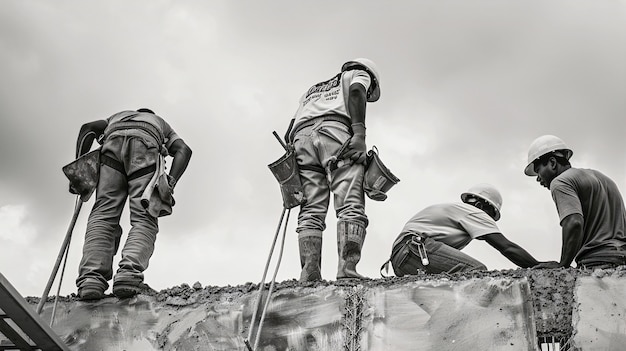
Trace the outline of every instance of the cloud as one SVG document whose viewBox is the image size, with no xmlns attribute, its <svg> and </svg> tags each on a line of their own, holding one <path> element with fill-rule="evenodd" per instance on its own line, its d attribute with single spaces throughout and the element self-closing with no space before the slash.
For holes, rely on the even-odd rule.
<svg viewBox="0 0 626 351">
<path fill-rule="evenodd" d="M 23 205 L 5 205 L 0 207 L 0 238 L 4 241 L 9 242 L 13 245 L 22 247 L 26 247 L 33 242 L 37 235 L 36 227 L 32 222 L 32 218 L 29 216 L 27 207 Z"/>
</svg>

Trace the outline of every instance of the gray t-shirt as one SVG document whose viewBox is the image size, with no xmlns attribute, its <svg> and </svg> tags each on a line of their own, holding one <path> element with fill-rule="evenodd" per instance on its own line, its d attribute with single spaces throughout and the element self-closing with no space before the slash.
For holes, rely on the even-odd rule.
<svg viewBox="0 0 626 351">
<path fill-rule="evenodd" d="M 592 169 L 586 169 L 570 168 L 555 178 L 551 183 L 550 188 L 561 222 L 570 214 L 581 214 L 584 220 L 583 233 L 583 244 L 575 258 L 576 262 L 583 260 L 606 257 L 623 257 L 626 252 L 626 213 L 622 196 L 616 184 L 609 178 L 600 172 Z"/>
</svg>

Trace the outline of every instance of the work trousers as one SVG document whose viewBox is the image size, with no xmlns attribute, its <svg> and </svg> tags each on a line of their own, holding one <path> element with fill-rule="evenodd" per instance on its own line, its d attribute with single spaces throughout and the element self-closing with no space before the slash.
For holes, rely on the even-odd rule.
<svg viewBox="0 0 626 351">
<path fill-rule="evenodd" d="M 119 248 L 122 229 L 119 223 L 121 215 L 127 199 L 129 200 L 131 228 L 122 251 L 118 269 L 113 284 L 138 285 L 143 281 L 143 272 L 147 269 L 150 258 L 153 252 L 158 228 L 158 220 L 147 212 L 140 203 L 141 196 L 154 173 L 147 174 L 129 181 L 126 175 L 154 164 L 160 155 L 156 144 L 150 140 L 135 135 L 132 130 L 116 132 L 115 136 L 111 136 L 104 142 L 101 152 L 123 163 L 126 174 L 105 165 L 100 165 L 100 175 L 94 204 L 88 220 L 82 258 L 79 268 L 79 276 L 76 281 L 78 288 L 89 287 L 106 290 L 113 275 L 112 267 L 113 259 Z"/>
<path fill-rule="evenodd" d="M 364 208 L 364 198 L 363 181 L 365 169 L 363 164 L 355 164 L 350 161 L 345 164 L 340 163 L 338 168 L 328 173 L 324 171 L 331 156 L 336 156 L 343 144 L 351 138 L 350 130 L 345 124 L 335 121 L 325 121 L 321 119 L 317 123 L 299 130 L 294 137 L 294 145 L 297 162 L 300 167 L 300 175 L 306 199 L 306 203 L 301 206 L 298 218 L 298 225 L 296 230 L 300 237 L 313 236 L 321 236 L 323 231 L 326 227 L 325 220 L 329 205 L 331 191 L 334 196 L 333 200 L 338 221 L 351 222 L 367 227 L 368 221 Z"/>
<path fill-rule="evenodd" d="M 422 265 L 420 257 L 415 257 L 410 266 L 414 271 L 411 271 L 401 264 L 398 266 L 394 265 L 394 272 L 398 275 L 417 274 L 418 269 L 430 274 L 464 272 L 476 270 L 488 270 L 484 264 L 468 255 L 455 248 L 427 237 L 422 237 L 423 245 L 429 261 L 429 265 Z M 409 237 L 396 245 L 403 245 L 412 238 Z M 394 252 L 400 252 L 400 250 L 394 250 Z"/>
</svg>

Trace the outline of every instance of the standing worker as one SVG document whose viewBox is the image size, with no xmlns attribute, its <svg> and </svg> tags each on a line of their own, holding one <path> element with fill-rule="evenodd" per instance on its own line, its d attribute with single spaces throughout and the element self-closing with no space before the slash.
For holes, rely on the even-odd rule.
<svg viewBox="0 0 626 351">
<path fill-rule="evenodd" d="M 569 161 L 574 152 L 559 138 L 552 135 L 545 135 L 536 139 L 531 143 L 528 153 L 528 163 L 524 171 L 527 176 L 536 176 L 537 182 L 549 189 L 556 205 L 562 230 L 562 246 L 560 262 L 547 262 L 540 264 L 535 268 L 547 268 L 568 267 L 575 260 L 579 268 L 610 268 L 626 264 L 626 212 L 623 199 L 617 186 L 611 179 L 597 170 L 573 168 Z"/>
<path fill-rule="evenodd" d="M 487 270 L 485 264 L 460 251 L 474 239 L 484 240 L 512 262 L 524 269 L 538 264 L 537 260 L 521 247 L 507 239 L 501 232 L 496 223 L 501 215 L 502 198 L 500 192 L 490 184 L 482 183 L 472 187 L 461 195 L 462 202 L 436 204 L 425 208 L 412 217 L 406 224 L 401 233 L 394 242 L 390 260 L 396 276 L 415 274 L 419 271 L 430 273 L 452 273 L 476 270 Z"/>
<path fill-rule="evenodd" d="M 334 196 L 334 203 L 337 219 L 338 264 L 337 279 L 348 278 L 364 278 L 356 270 L 356 266 L 360 259 L 368 221 L 364 208 L 364 177 L 366 157 L 366 102 L 376 102 L 380 96 L 380 81 L 377 67 L 370 59 L 358 58 L 343 64 L 340 72 L 328 80 L 315 84 L 306 91 L 299 101 L 299 107 L 294 117 L 294 127 L 289 133 L 289 140 L 293 143 L 306 202 L 300 208 L 297 229 L 302 270 L 300 281 L 312 281 L 321 279 L 321 265 L 322 233 L 326 227 L 325 218 L 328 210 L 331 191 Z"/>
<path fill-rule="evenodd" d="M 77 158 L 88 152 L 94 140 L 102 144 L 100 155 L 99 179 L 96 190 L 96 198 L 88 220 L 82 258 L 79 268 L 79 275 L 76 281 L 79 298 L 83 300 L 97 300 L 102 298 L 113 276 L 112 263 L 119 246 L 122 229 L 119 222 L 127 198 L 129 199 L 131 228 L 123 248 L 118 269 L 114 277 L 113 292 L 119 298 L 131 297 L 142 289 L 145 269 L 153 252 L 158 228 L 158 217 L 169 214 L 174 203 L 172 195 L 174 187 L 186 168 L 192 154 L 191 150 L 166 121 L 148 109 L 143 108 L 136 111 L 121 111 L 104 120 L 99 120 L 84 124 L 79 133 L 76 149 Z M 164 173 L 166 155 L 172 156 L 173 160 L 169 174 Z M 71 185 L 70 192 L 77 193 Z"/>
</svg>

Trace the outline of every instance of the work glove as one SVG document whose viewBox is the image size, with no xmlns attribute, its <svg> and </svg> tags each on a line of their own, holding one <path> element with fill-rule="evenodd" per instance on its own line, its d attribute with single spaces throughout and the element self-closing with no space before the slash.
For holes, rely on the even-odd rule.
<svg viewBox="0 0 626 351">
<path fill-rule="evenodd" d="M 353 134 L 350 140 L 346 151 L 343 156 L 343 158 L 348 158 L 357 163 L 365 164 L 367 156 L 367 149 L 365 141 L 365 137 L 366 135 L 365 131 L 366 129 L 364 123 L 356 123 L 352 125 Z"/>
<path fill-rule="evenodd" d="M 174 188 L 177 182 L 176 179 L 168 174 L 166 174 L 167 181 L 169 186 L 173 195 L 174 192 Z"/>
</svg>

